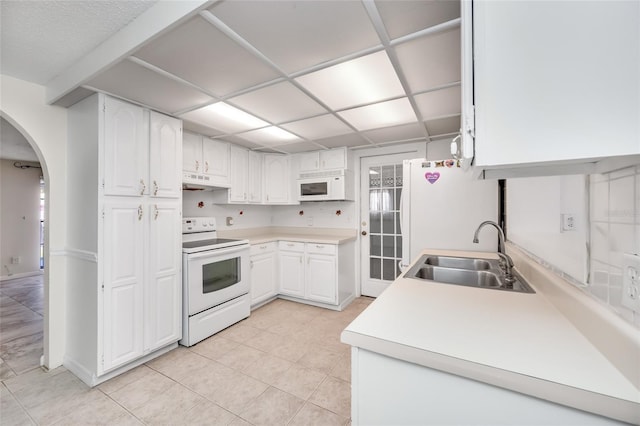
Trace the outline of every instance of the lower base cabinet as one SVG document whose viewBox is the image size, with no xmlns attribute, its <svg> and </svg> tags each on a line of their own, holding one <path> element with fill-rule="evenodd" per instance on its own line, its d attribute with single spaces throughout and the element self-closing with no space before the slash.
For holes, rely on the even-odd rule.
<svg viewBox="0 0 640 426">
<path fill-rule="evenodd" d="M 274 242 L 265 244 L 252 245 L 250 254 L 251 272 L 251 288 L 250 292 L 251 298 L 251 306 L 255 306 L 269 300 L 277 295 L 277 244 Z"/>
</svg>

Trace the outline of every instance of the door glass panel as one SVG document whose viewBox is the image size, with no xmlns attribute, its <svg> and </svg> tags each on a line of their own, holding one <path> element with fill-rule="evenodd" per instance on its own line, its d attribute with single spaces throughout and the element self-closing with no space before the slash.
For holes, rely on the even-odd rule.
<svg viewBox="0 0 640 426">
<path fill-rule="evenodd" d="M 401 253 L 402 238 L 400 234 L 399 219 L 400 199 L 402 184 L 402 164 L 369 167 L 369 209 L 370 251 L 369 255 L 370 271 L 370 279 L 392 281 L 398 276 L 400 272 L 397 266 L 401 258 Z"/>
<path fill-rule="evenodd" d="M 240 280 L 240 267 L 239 269 L 240 258 L 234 258 L 230 259 L 202 265 L 203 287 L 203 294 L 214 292 L 226 288 L 239 282 Z"/>
</svg>

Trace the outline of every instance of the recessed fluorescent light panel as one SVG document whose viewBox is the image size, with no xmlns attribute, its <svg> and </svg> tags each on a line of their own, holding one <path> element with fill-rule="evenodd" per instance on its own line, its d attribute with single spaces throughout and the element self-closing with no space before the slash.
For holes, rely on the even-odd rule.
<svg viewBox="0 0 640 426">
<path fill-rule="evenodd" d="M 332 109 L 336 110 L 379 101 L 406 95 L 392 65 L 385 52 L 382 51 L 349 61 L 299 77 L 295 80 Z"/>
<path fill-rule="evenodd" d="M 360 131 L 409 123 L 418 121 L 407 97 L 395 100 L 389 101 L 338 112 L 338 114 Z"/>
<path fill-rule="evenodd" d="M 271 126 L 236 135 L 244 139 L 258 144 L 270 146 L 281 145 L 296 142 L 303 140 L 287 131 L 275 126 Z"/>
<path fill-rule="evenodd" d="M 223 102 L 219 102 L 214 104 L 198 109 L 182 115 L 182 118 L 219 129 L 225 132 L 232 133 L 268 126 L 268 123 L 256 117 Z"/>
</svg>

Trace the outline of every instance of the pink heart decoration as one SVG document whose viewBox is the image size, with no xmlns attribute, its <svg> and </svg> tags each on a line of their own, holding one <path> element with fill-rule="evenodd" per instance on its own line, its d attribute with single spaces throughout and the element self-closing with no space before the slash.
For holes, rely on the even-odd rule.
<svg viewBox="0 0 640 426">
<path fill-rule="evenodd" d="M 440 173 L 438 172 L 427 172 L 425 175 L 426 180 L 430 183 L 433 184 L 440 178 Z"/>
</svg>

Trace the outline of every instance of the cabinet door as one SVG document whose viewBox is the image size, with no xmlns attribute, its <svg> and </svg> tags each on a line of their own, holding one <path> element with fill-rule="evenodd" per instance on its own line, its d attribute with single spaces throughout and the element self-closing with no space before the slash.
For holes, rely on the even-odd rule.
<svg viewBox="0 0 640 426">
<path fill-rule="evenodd" d="M 285 203 L 290 202 L 290 188 L 291 180 L 289 162 L 288 157 L 281 155 L 265 154 L 264 158 L 265 176 L 265 201 L 270 204 Z"/>
<path fill-rule="evenodd" d="M 304 284 L 304 253 L 300 252 L 279 251 L 279 258 L 280 284 L 280 293 L 298 297 L 305 297 Z"/>
<path fill-rule="evenodd" d="M 148 122 L 148 112 L 139 107 L 107 97 L 104 99 L 104 136 L 103 140 L 104 164 L 104 195 L 138 196 L 149 193 L 148 150 L 149 133 Z"/>
<path fill-rule="evenodd" d="M 182 148 L 183 159 L 182 166 L 183 171 L 186 171 L 194 173 L 200 173 L 202 169 L 201 165 L 202 159 L 202 153 L 203 149 L 202 144 L 202 136 L 189 133 L 184 133 L 183 137 Z"/>
<path fill-rule="evenodd" d="M 230 149 L 230 177 L 229 202 L 247 202 L 248 159 L 248 150 L 239 147 L 231 146 Z"/>
<path fill-rule="evenodd" d="M 306 281 L 306 298 L 316 301 L 332 304 L 336 303 L 337 288 L 336 273 L 336 257 L 331 255 L 311 254 L 307 254 Z"/>
<path fill-rule="evenodd" d="M 139 357 L 143 354 L 143 264 L 144 220 L 145 210 L 142 204 L 133 200 L 128 203 L 108 203 L 104 207 L 103 246 L 103 315 L 102 319 L 103 341 L 103 362 L 101 372 L 115 368 Z"/>
<path fill-rule="evenodd" d="M 146 306 L 145 349 L 151 351 L 181 339 L 182 307 L 181 250 L 181 214 L 179 202 L 151 203 L 149 206 L 147 216 L 149 221 L 148 276 L 145 296 Z"/>
<path fill-rule="evenodd" d="M 312 171 L 316 171 L 320 168 L 319 153 L 317 152 L 313 152 L 301 154 L 298 155 L 299 163 L 299 172 Z"/>
<path fill-rule="evenodd" d="M 320 165 L 321 169 L 347 169 L 346 158 L 346 149 L 342 148 L 337 149 L 333 149 L 319 152 Z"/>
<path fill-rule="evenodd" d="M 251 304 L 254 305 L 269 299 L 277 294 L 277 277 L 276 273 L 277 269 L 275 252 L 268 252 L 251 256 Z"/>
<path fill-rule="evenodd" d="M 264 155 L 258 152 L 250 151 L 249 154 L 249 182 L 248 186 L 249 202 L 256 203 L 261 203 L 263 200 L 263 165 Z"/>
<path fill-rule="evenodd" d="M 153 197 L 180 198 L 182 194 L 182 124 L 180 120 L 151 111 L 150 116 L 150 134 L 149 143 L 150 195 Z"/>
<path fill-rule="evenodd" d="M 477 166 L 494 166 L 557 162 L 636 154 L 640 153 L 640 78 L 640 2 L 596 2 L 481 1 L 473 3 L 474 74 L 476 128 L 475 151 Z M 567 22 L 571 22 L 571 30 L 567 32 Z"/>
<path fill-rule="evenodd" d="M 203 164 L 202 165 L 204 174 L 211 176 L 211 183 L 224 185 L 229 183 L 229 175 L 230 147 L 228 143 L 205 138 L 203 138 L 202 152 L 203 160 Z"/>
</svg>

